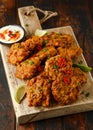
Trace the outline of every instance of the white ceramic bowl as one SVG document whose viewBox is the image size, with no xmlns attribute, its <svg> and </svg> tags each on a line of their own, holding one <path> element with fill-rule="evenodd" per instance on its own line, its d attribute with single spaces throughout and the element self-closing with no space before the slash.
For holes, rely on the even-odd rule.
<svg viewBox="0 0 93 130">
<path fill-rule="evenodd" d="M 10 44 L 15 43 L 20 41 L 24 38 L 25 34 L 25 30 L 23 29 L 24 28 L 18 25 L 7 25 L 0 28 L 0 42 L 4 44 Z"/>
</svg>

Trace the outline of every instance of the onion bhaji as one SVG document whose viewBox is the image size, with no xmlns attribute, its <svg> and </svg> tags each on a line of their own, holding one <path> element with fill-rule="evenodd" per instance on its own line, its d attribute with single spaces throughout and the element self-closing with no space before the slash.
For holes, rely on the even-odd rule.
<svg viewBox="0 0 93 130">
<path fill-rule="evenodd" d="M 50 46 L 51 47 L 45 47 L 39 51 L 39 52 L 34 54 L 33 56 L 35 57 L 39 57 L 40 60 L 44 60 L 46 57 L 48 59 L 49 58 L 56 55 L 57 53 L 57 51 L 54 47 Z"/>
<path fill-rule="evenodd" d="M 17 78 L 24 79 L 33 78 L 31 77 L 35 76 L 37 70 L 39 65 L 40 65 L 41 62 L 38 57 L 30 57 L 30 58 L 24 61 L 17 65 L 15 75 Z"/>
<path fill-rule="evenodd" d="M 46 46 L 58 46 L 56 47 L 60 46 L 64 48 L 68 48 L 69 47 L 74 43 L 74 39 L 71 35 L 67 34 L 60 34 L 56 33 L 52 33 L 50 34 L 42 37 L 34 36 L 33 36 L 25 41 L 20 43 L 16 43 L 12 45 L 8 53 L 7 58 L 9 63 L 16 65 L 20 63 L 20 62 L 24 60 L 35 50 L 37 50 Z"/>
<path fill-rule="evenodd" d="M 42 60 L 43 60 L 49 56 L 50 56 L 50 57 L 55 55 L 56 53 L 56 49 L 53 47 L 45 47 L 47 48 L 43 48 L 40 52 L 37 53 L 33 56 L 32 56 L 28 59 L 24 61 L 17 65 L 16 70 L 15 76 L 18 78 L 22 79 L 26 79 L 31 78 L 36 75 L 37 70 L 38 72 L 38 68 L 40 65 Z"/>
<path fill-rule="evenodd" d="M 58 104 L 65 105 L 70 104 L 76 101 L 78 97 L 81 87 L 87 82 L 87 78 L 86 73 L 81 70 L 81 69 L 74 67 L 73 66 L 73 58 L 77 58 L 82 52 L 82 49 L 75 44 L 75 40 L 73 36 L 68 34 L 65 34 L 53 32 L 40 37 L 37 36 L 33 36 L 25 41 L 18 43 L 13 44 L 10 49 L 7 56 L 8 62 L 12 64 L 17 65 L 16 68 L 15 76 L 23 80 L 27 80 L 27 84 L 26 93 L 28 101 L 28 105 L 31 106 L 42 106 L 46 107 L 50 106 L 51 101 L 51 97 L 54 97 L 54 100 L 58 102 Z M 43 70 L 41 72 L 41 66 L 43 66 Z"/>
<path fill-rule="evenodd" d="M 87 80 L 85 72 L 81 71 L 79 68 L 75 68 L 74 70 L 73 68 L 73 72 L 72 76 L 61 75 L 59 78 L 59 75 L 55 81 L 53 81 L 51 89 L 52 91 L 52 95 L 53 93 L 54 99 L 59 103 L 57 104 L 64 105 L 70 104 L 76 101 L 79 94 L 80 87 L 85 83 L 86 83 Z"/>
<path fill-rule="evenodd" d="M 68 56 L 57 55 L 53 57 L 46 61 L 45 66 L 45 71 L 50 80 L 55 80 L 58 76 L 59 75 L 65 71 L 70 69 L 72 66 L 72 61 L 70 57 Z"/>
<path fill-rule="evenodd" d="M 52 32 L 51 34 L 44 36 L 49 38 L 45 38 L 48 40 L 45 40 L 46 46 L 52 46 L 59 47 L 59 46 L 63 48 L 68 48 L 72 45 L 73 45 L 75 41 L 73 37 L 74 36 L 72 36 L 68 34 L 64 34 Z M 43 42 L 44 44 L 44 41 Z M 47 42 L 46 43 L 46 41 L 47 41 Z"/>
<path fill-rule="evenodd" d="M 24 42 L 21 43 L 21 46 L 25 48 L 26 50 L 33 51 L 35 48 L 36 47 L 39 45 L 42 46 L 43 39 L 39 38 L 41 37 L 36 36 L 32 36 L 32 37 L 28 39 Z"/>
<path fill-rule="evenodd" d="M 34 48 L 35 50 L 37 46 L 41 46 L 41 42 L 42 43 L 39 37 L 38 36 L 34 36 L 30 38 L 25 41 L 20 43 L 16 43 L 12 45 L 8 53 L 7 58 L 9 63 L 16 65 L 20 63 L 27 58 L 28 58 L 29 55 L 32 54 L 33 50 L 34 52 Z"/>
<path fill-rule="evenodd" d="M 75 67 L 74 66 L 73 73 L 73 78 L 72 76 L 73 80 L 75 75 L 75 80 L 74 80 L 79 86 L 79 87 L 86 83 L 87 81 L 87 74 L 79 68 Z"/>
<path fill-rule="evenodd" d="M 50 105 L 51 91 L 51 83 L 49 81 L 48 77 L 45 76 L 45 74 L 41 74 L 27 81 L 27 86 L 26 90 L 28 102 L 29 107 L 30 106 L 37 106 L 42 105 L 40 106 L 48 107 Z"/>
<path fill-rule="evenodd" d="M 57 53 L 63 55 L 67 55 L 73 59 L 73 58 L 77 58 L 82 52 L 82 49 L 76 45 L 72 46 L 71 47 L 67 49 L 67 48 L 58 47 L 57 49 Z"/>
<path fill-rule="evenodd" d="M 12 45 L 9 51 L 7 56 L 8 62 L 14 65 L 16 65 L 20 63 L 22 61 L 27 58 L 30 52 L 28 51 L 30 50 L 27 50 L 21 46 L 21 43 L 16 43 Z"/>
</svg>

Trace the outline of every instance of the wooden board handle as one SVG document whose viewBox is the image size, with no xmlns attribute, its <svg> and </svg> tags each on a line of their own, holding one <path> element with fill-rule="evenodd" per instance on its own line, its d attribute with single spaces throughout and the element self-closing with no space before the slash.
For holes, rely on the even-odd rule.
<svg viewBox="0 0 93 130">
<path fill-rule="evenodd" d="M 37 30 L 35 29 L 42 29 L 38 16 L 34 7 L 35 6 L 28 6 L 24 7 L 18 8 L 18 13 L 20 22 L 23 28 L 25 29 L 26 33 L 27 36 L 31 36 L 33 34 L 35 34 L 33 33 Z M 34 11 L 31 11 L 32 10 Z"/>
</svg>

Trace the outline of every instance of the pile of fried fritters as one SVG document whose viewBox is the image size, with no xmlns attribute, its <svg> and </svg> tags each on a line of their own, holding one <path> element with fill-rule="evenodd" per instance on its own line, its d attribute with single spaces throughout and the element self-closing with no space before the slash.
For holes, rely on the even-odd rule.
<svg viewBox="0 0 93 130">
<path fill-rule="evenodd" d="M 15 75 L 16 77 L 26 81 L 27 86 L 26 89 L 26 93 L 28 101 L 28 105 L 31 106 L 42 106 L 47 107 L 51 105 L 51 101 L 54 100 L 57 104 L 64 105 L 70 104 L 74 102 L 78 99 L 79 91 L 80 93 L 81 86 L 87 82 L 87 78 L 86 73 L 81 70 L 81 69 L 74 67 L 73 66 L 73 61 L 82 53 L 82 49 L 76 44 L 73 36 L 68 34 L 64 34 L 60 33 L 52 32 L 41 37 L 37 36 L 31 36 L 31 38 L 25 40 L 25 41 L 18 43 L 13 44 L 10 49 L 7 56 L 8 62 L 14 65 L 16 65 L 16 70 Z"/>
</svg>

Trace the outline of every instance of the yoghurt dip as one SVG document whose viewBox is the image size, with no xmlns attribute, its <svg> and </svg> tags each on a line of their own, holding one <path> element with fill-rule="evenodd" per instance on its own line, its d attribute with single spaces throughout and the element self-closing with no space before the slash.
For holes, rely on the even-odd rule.
<svg viewBox="0 0 93 130">
<path fill-rule="evenodd" d="M 23 28 L 21 26 L 17 25 L 9 25 L 5 26 L 1 28 L 0 29 L 0 41 L 1 43 L 10 44 L 20 41 L 24 36 L 24 32 L 25 33 Z"/>
</svg>

